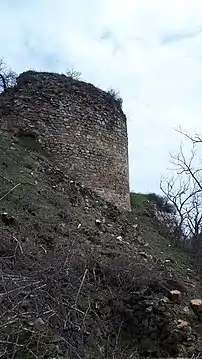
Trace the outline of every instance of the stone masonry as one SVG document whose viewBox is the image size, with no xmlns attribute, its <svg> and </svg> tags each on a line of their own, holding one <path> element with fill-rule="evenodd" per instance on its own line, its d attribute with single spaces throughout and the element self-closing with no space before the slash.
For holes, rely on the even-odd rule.
<svg viewBox="0 0 202 359">
<path fill-rule="evenodd" d="M 17 85 L 6 93 L 0 94 L 0 124 L 1 132 L 13 132 L 17 136 L 23 133 L 34 135 L 44 148 L 51 153 L 58 166 L 62 167 L 65 174 L 80 182 L 85 186 L 93 189 L 102 197 L 123 209 L 130 210 L 129 183 L 128 156 L 128 145 L 126 117 L 117 102 L 107 93 L 90 84 L 70 78 L 64 75 L 42 72 L 28 71 L 21 74 L 17 79 Z"/>
</svg>

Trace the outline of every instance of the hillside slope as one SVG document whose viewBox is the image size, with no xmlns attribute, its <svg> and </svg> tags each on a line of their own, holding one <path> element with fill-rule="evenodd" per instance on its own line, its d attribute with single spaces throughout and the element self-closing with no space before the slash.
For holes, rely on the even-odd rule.
<svg viewBox="0 0 202 359">
<path fill-rule="evenodd" d="M 190 357 L 201 350 L 200 319 L 192 311 L 189 306 L 190 299 L 201 298 L 200 280 L 187 263 L 185 255 L 168 246 L 168 241 L 158 233 L 148 218 L 141 216 L 136 218 L 133 213 L 121 212 L 115 207 L 63 174 L 62 169 L 54 165 L 54 158 L 42 148 L 35 138 L 15 137 L 8 133 L 0 135 L 0 213 L 1 217 L 0 256 L 1 271 L 0 282 L 1 289 L 0 296 L 0 348 L 1 358 L 53 358 L 95 358 L 114 359 L 159 357 Z M 182 295 L 175 300 L 171 295 L 171 290 L 179 290 Z"/>
</svg>

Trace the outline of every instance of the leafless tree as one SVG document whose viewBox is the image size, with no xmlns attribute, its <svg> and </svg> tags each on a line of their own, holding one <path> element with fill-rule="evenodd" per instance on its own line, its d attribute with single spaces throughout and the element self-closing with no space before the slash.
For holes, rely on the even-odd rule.
<svg viewBox="0 0 202 359">
<path fill-rule="evenodd" d="M 175 175 L 170 178 L 162 178 L 160 185 L 161 189 L 169 202 L 173 204 L 176 209 L 178 227 L 177 225 L 176 239 L 180 242 L 187 246 L 188 244 L 192 246 L 192 251 L 196 253 L 202 241 L 202 160 L 197 155 L 197 146 L 202 143 L 202 138 L 200 135 L 196 134 L 192 136 L 184 132 L 180 129 L 176 130 L 190 141 L 191 141 L 191 151 L 188 157 L 185 154 L 181 145 L 178 155 L 171 155 L 171 162 L 174 166 Z"/>
<path fill-rule="evenodd" d="M 0 59 L 0 92 L 5 91 L 10 87 L 14 86 L 16 82 L 16 80 L 17 74 L 9 68 L 8 68 L 3 59 Z"/>
<path fill-rule="evenodd" d="M 79 80 L 81 76 L 81 72 L 76 71 L 74 68 L 71 68 L 66 70 L 66 75 L 72 79 L 77 80 Z"/>
</svg>

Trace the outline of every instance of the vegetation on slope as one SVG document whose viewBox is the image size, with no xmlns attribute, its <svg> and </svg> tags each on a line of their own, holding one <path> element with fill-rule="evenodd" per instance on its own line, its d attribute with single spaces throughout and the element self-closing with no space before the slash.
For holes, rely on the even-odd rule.
<svg viewBox="0 0 202 359">
<path fill-rule="evenodd" d="M 93 358 L 134 358 L 191 356 L 199 345 L 198 319 L 188 306 L 190 298 L 200 298 L 199 280 L 193 270 L 189 268 L 184 254 L 168 244 L 170 242 L 159 234 L 147 212 L 141 212 L 139 203 L 137 212 L 128 214 L 120 212 L 117 208 L 102 200 L 90 190 L 83 187 L 64 175 L 61 169 L 54 165 L 54 159 L 42 149 L 36 139 L 0 135 L 0 212 L 1 216 L 0 259 L 1 266 L 0 349 L 3 358 L 44 358 Z M 170 291 L 175 289 L 181 292 L 180 303 L 169 299 Z M 187 325 L 181 328 L 179 320 L 188 321 Z M 146 203 L 140 195 L 140 203 Z"/>
</svg>

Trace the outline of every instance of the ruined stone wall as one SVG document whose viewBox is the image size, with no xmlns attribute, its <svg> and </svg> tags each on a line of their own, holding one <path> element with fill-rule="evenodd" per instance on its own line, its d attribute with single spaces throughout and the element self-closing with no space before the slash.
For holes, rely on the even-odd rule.
<svg viewBox="0 0 202 359">
<path fill-rule="evenodd" d="M 66 174 L 70 175 L 76 180 L 93 189 L 109 201 L 124 209 L 130 209 L 128 161 L 128 147 L 126 118 L 120 107 L 107 93 L 87 83 L 71 79 L 63 75 L 41 72 L 28 71 L 18 76 L 17 85 L 10 94 L 0 94 L 0 126 L 2 131 L 11 131 L 17 133 L 33 133 L 45 148 L 52 153 L 57 164 L 62 167 Z"/>
</svg>

